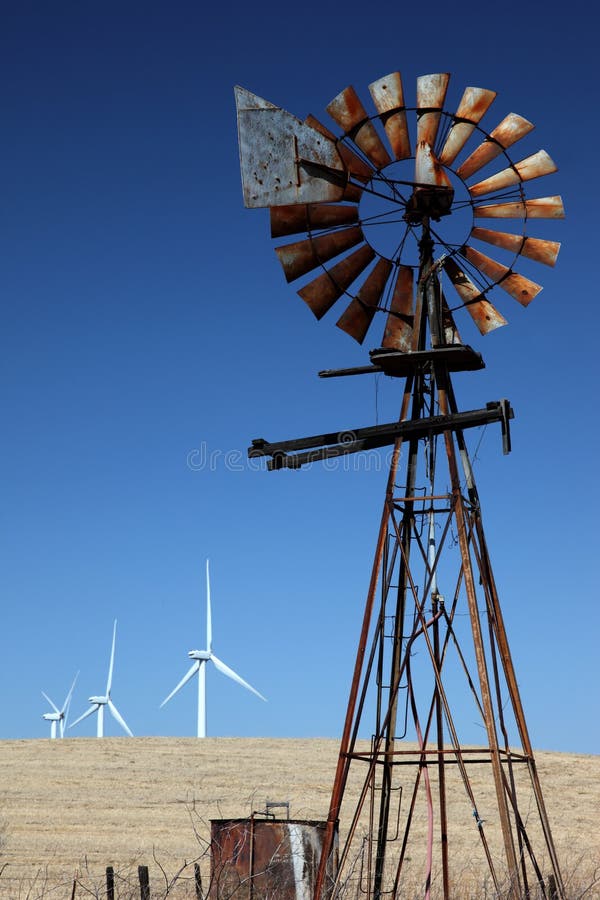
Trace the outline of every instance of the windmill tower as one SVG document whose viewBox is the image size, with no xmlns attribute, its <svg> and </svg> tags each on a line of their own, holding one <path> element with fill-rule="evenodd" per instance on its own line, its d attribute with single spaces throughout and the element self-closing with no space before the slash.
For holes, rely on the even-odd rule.
<svg viewBox="0 0 600 900">
<path fill-rule="evenodd" d="M 247 207 L 270 207 L 272 237 L 305 236 L 275 248 L 288 281 L 304 279 L 298 293 L 319 319 L 343 296 L 347 304 L 336 325 L 362 344 L 374 320 L 383 318 L 383 335 L 365 367 L 321 372 L 324 377 L 382 372 L 400 380 L 400 415 L 396 422 L 276 443 L 254 441 L 249 453 L 269 457 L 269 469 L 296 468 L 305 463 L 391 444 L 393 451 L 331 801 L 315 897 L 362 897 L 368 900 L 413 896 L 449 898 L 454 895 L 464 861 L 454 831 L 470 822 L 469 860 L 480 859 L 496 896 L 564 898 L 565 894 L 510 651 L 483 526 L 481 507 L 468 447 L 469 428 L 499 422 L 504 452 L 509 452 L 512 409 L 506 399 L 461 412 L 452 385 L 452 373 L 484 368 L 482 356 L 462 341 L 457 325 L 470 318 L 482 336 L 507 323 L 488 295 L 497 287 L 526 307 L 542 287 L 514 269 L 535 262 L 553 266 L 560 246 L 536 235 L 537 220 L 565 217 L 560 196 L 526 198 L 527 183 L 557 170 L 543 149 L 514 163 L 508 151 L 534 128 L 529 121 L 511 112 L 489 133 L 479 125 L 497 95 L 493 91 L 467 87 L 454 114 L 444 110 L 450 78 L 447 73 L 418 77 L 414 107 L 406 104 L 401 76 L 396 71 L 368 86 L 375 112 L 371 115 L 352 86 L 345 89 L 326 107 L 338 134 L 310 115 L 304 122 L 244 89 L 236 88 L 243 191 Z M 333 882 L 324 875 L 337 820 L 345 822 L 339 869 Z M 350 776 L 359 784 L 358 800 L 349 810 L 346 787 Z M 473 741 L 466 719 L 480 722 L 479 740 Z M 494 228 L 499 218 L 514 222 L 509 232 Z M 475 241 L 495 248 L 493 258 L 471 244 Z"/>
</svg>

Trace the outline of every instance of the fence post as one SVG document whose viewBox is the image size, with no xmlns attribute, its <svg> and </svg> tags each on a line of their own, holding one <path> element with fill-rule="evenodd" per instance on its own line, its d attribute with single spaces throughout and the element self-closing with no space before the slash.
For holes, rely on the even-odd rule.
<svg viewBox="0 0 600 900">
<path fill-rule="evenodd" d="M 140 900 L 150 900 L 149 872 L 148 867 L 144 865 L 140 865 L 138 868 L 138 873 L 140 888 Z"/>
<path fill-rule="evenodd" d="M 200 867 L 198 863 L 194 863 L 195 883 L 195 888 L 196 896 L 197 900 L 203 900 L 202 884 L 201 877 Z"/>
<path fill-rule="evenodd" d="M 115 896 L 114 887 L 114 869 L 111 865 L 106 868 L 106 896 L 107 900 L 114 900 Z"/>
</svg>

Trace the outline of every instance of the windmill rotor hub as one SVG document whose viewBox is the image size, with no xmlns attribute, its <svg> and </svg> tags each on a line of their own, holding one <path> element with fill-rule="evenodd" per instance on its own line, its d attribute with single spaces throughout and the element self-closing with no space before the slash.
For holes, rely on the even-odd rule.
<svg viewBox="0 0 600 900">
<path fill-rule="evenodd" d="M 443 217 L 451 215 L 454 196 L 454 188 L 444 186 L 420 186 L 416 185 L 406 207 L 406 211 L 403 217 L 405 221 L 413 225 L 422 225 L 427 218 L 437 222 Z"/>
</svg>

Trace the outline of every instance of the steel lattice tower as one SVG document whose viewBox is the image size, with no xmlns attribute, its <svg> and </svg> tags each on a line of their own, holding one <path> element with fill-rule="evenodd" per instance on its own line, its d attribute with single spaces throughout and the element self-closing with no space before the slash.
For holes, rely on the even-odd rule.
<svg viewBox="0 0 600 900">
<path fill-rule="evenodd" d="M 510 403 L 500 399 L 479 410 L 459 411 L 451 374 L 484 367 L 480 355 L 462 342 L 442 284 L 445 277 L 482 335 L 507 322 L 487 297 L 496 284 L 525 306 L 542 288 L 512 269 L 520 256 L 553 266 L 560 245 L 530 235 L 531 219 L 563 217 L 560 197 L 526 198 L 523 184 L 557 169 L 543 150 L 513 164 L 506 151 L 534 127 L 512 112 L 489 134 L 478 126 L 496 93 L 467 87 L 454 115 L 443 111 L 450 76 L 432 75 L 417 79 L 417 106 L 407 108 L 399 72 L 369 85 L 377 115 L 369 116 L 353 88 L 341 92 L 326 109 L 344 133 L 339 138 L 312 116 L 303 121 L 238 87 L 237 95 L 242 177 L 246 206 L 270 206 L 273 237 L 307 232 L 304 239 L 276 248 L 289 282 L 317 269 L 318 275 L 298 290 L 318 319 L 344 294 L 352 299 L 336 324 L 361 343 L 378 311 L 387 315 L 381 348 L 371 352 L 371 366 L 320 373 L 327 376 L 381 372 L 404 381 L 399 421 L 351 431 L 351 438 L 338 432 L 276 443 L 254 441 L 249 453 L 271 457 L 269 468 L 297 467 L 311 461 L 391 444 L 393 450 L 314 898 L 455 897 L 461 851 L 458 828 L 471 821 L 470 853 L 484 863 L 495 896 L 564 898 L 565 894 L 510 651 L 484 531 L 480 503 L 464 432 L 473 427 L 500 422 L 505 453 L 510 450 Z M 442 224 L 462 210 L 471 215 L 468 238 L 492 244 L 513 258 L 509 265 L 489 258 L 465 241 L 442 237 Z M 346 832 L 334 882 L 324 874 L 340 818 Z M 478 219 L 521 218 L 522 235 L 494 231 L 474 225 Z M 392 252 L 378 250 L 369 228 L 382 223 L 397 230 Z M 465 184 L 497 157 L 508 159 L 508 167 L 475 184 Z M 383 198 L 387 205 L 374 216 L 365 211 L 365 196 Z M 453 170 L 470 137 L 479 133 L 484 140 Z M 408 180 L 395 167 L 411 159 L 415 174 Z M 414 156 L 406 117 L 416 116 Z M 473 742 L 468 718 L 480 724 L 480 739 Z M 416 259 L 406 259 L 410 243 L 416 248 Z"/>
</svg>

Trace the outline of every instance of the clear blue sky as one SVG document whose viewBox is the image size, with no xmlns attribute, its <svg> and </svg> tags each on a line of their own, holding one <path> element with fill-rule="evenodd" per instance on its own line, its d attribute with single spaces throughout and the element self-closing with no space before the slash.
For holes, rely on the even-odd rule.
<svg viewBox="0 0 600 900">
<path fill-rule="evenodd" d="M 283 438 L 385 421 L 397 411 L 398 383 L 365 379 L 319 382 L 318 369 L 365 363 L 366 353 L 328 321 L 317 323 L 283 278 L 269 238 L 268 213 L 244 209 L 241 195 L 233 89 L 236 82 L 300 116 L 321 114 L 328 101 L 350 82 L 368 99 L 367 83 L 398 68 L 411 92 L 418 74 L 450 71 L 453 98 L 468 84 L 491 88 L 499 94 L 486 125 L 514 110 L 537 124 L 533 149 L 546 148 L 560 166 L 544 193 L 562 193 L 568 217 L 547 236 L 564 242 L 557 267 L 535 272 L 545 289 L 525 312 L 510 301 L 503 309 L 511 324 L 484 339 L 466 334 L 487 361 L 486 371 L 456 378 L 459 403 L 467 409 L 507 396 L 515 409 L 512 455 L 503 458 L 494 428 L 484 434 L 476 470 L 489 540 L 533 743 L 538 748 L 599 753 L 597 548 L 598 542 L 598 304 L 595 269 L 597 213 L 596 12 L 577 0 L 556 14 L 534 2 L 509 17 L 498 8 L 409 4 L 213 4 L 126 2 L 95 4 L 73 2 L 4 4 L 1 30 L 2 152 L 0 412 L 2 416 L 0 546 L 1 635 L 0 738 L 46 737 L 41 688 L 60 702 L 80 669 L 71 714 L 83 713 L 89 695 L 104 690 L 113 618 L 119 619 L 113 697 L 132 730 L 139 735 L 193 735 L 196 691 L 189 685 L 161 711 L 157 707 L 188 667 L 187 650 L 204 646 L 204 559 L 212 559 L 215 652 L 270 699 L 266 705 L 213 671 L 208 673 L 208 731 L 212 735 L 337 736 L 341 727 L 384 489 L 385 471 L 323 471 L 267 473 L 245 461 L 252 437 Z M 93 734 L 89 718 L 70 735 Z M 107 733 L 120 733 L 108 718 Z"/>
</svg>

